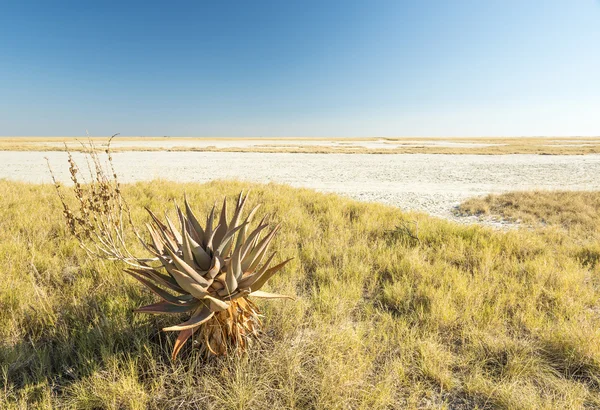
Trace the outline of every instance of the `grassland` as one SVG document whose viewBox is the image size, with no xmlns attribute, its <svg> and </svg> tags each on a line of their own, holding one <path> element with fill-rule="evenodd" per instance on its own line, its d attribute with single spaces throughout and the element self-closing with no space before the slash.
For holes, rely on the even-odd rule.
<svg viewBox="0 0 600 410">
<path fill-rule="evenodd" d="M 571 232 L 571 236 L 579 236 L 583 237 L 591 233 L 600 232 L 600 193 L 593 191 L 528 191 L 524 192 L 511 192 L 498 195 L 488 195 L 484 197 L 468 199 L 457 208 L 458 215 L 474 215 L 486 218 L 499 219 L 531 226 L 558 226 Z"/>
<path fill-rule="evenodd" d="M 278 138 L 184 138 L 160 137 L 119 137 L 118 142 L 127 146 L 113 147 L 112 152 L 127 151 L 177 151 L 284 153 L 315 153 L 322 154 L 331 153 L 354 154 L 468 154 L 491 155 L 526 154 L 553 155 L 580 155 L 600 153 L 600 137 L 567 137 L 487 138 L 369 138 L 289 138 L 287 143 L 281 143 L 286 139 Z M 77 138 L 63 137 L 0 137 L 0 150 L 17 151 L 63 151 L 65 142 L 71 151 L 81 151 L 82 147 Z M 106 142 L 106 138 L 93 138 L 99 145 Z M 195 146 L 189 143 L 195 141 L 199 144 Z M 260 141 L 249 145 L 248 141 Z M 81 137 L 80 141 L 88 138 Z"/>
<path fill-rule="evenodd" d="M 157 181 L 126 186 L 124 194 L 135 210 L 147 205 L 156 210 L 170 209 L 172 199 L 181 200 L 184 190 L 201 214 L 207 211 L 213 200 L 252 187 L 251 202 L 263 202 L 262 212 L 274 213 L 283 226 L 275 244 L 281 258 L 296 257 L 265 289 L 296 296 L 296 301 L 259 303 L 265 315 L 266 332 L 245 357 L 232 357 L 204 362 L 194 349 L 186 349 L 174 364 L 168 359 L 174 337 L 158 330 L 171 321 L 164 317 L 134 315 L 131 310 L 155 298 L 113 264 L 90 261 L 66 233 L 53 186 L 0 182 L 0 408 L 157 409 L 173 408 L 264 409 L 502 408 L 600 408 L 600 234 L 590 229 L 584 235 L 552 225 L 500 232 L 481 226 L 463 226 L 424 215 L 404 213 L 397 209 L 278 185 L 253 185 L 223 181 L 200 185 Z M 146 217 L 140 212 L 133 215 L 139 221 Z"/>
</svg>

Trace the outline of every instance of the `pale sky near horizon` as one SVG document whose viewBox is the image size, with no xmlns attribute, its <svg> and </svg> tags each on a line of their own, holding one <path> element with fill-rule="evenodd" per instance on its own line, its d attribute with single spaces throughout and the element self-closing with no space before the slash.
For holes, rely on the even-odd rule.
<svg viewBox="0 0 600 410">
<path fill-rule="evenodd" d="M 0 136 L 36 136 L 103 135 L 239 136 L 243 137 L 272 136 L 520 136 L 555 135 L 600 136 L 600 0 L 382 1 L 257 1 L 187 1 L 157 2 L 152 1 L 86 2 L 3 1 L 0 16 Z"/>
</svg>

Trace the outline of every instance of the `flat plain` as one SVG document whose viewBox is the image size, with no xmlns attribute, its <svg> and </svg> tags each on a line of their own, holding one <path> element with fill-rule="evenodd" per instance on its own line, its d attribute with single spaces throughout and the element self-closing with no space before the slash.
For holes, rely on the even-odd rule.
<svg viewBox="0 0 600 410">
<path fill-rule="evenodd" d="M 553 189 L 568 190 L 600 190 L 600 155 L 539 155 L 529 154 L 507 155 L 435 154 L 349 154 L 222 152 L 123 151 L 113 154 L 116 170 L 124 183 L 160 179 L 182 182 L 207 182 L 213 180 L 239 180 L 266 183 L 273 182 L 314 189 L 323 192 L 340 194 L 361 201 L 385 203 L 406 210 L 415 210 L 456 220 L 452 211 L 460 202 L 471 197 L 517 190 Z M 62 164 L 66 163 L 66 153 L 58 151 L 0 151 L 0 177 L 24 182 L 45 183 L 51 182 L 45 157 L 49 159 L 59 179 L 64 182 L 70 182 L 70 175 Z M 75 159 L 82 160 L 81 156 L 74 154 Z"/>
<path fill-rule="evenodd" d="M 187 151 L 220 152 L 301 153 L 334 153 L 355 154 L 359 153 L 380 154 L 392 153 L 401 154 L 425 153 L 430 154 L 470 154 L 493 155 L 519 154 L 576 155 L 600 153 L 600 137 L 465 137 L 443 138 L 419 137 L 323 138 L 251 138 L 165 137 L 120 137 L 112 142 L 113 151 Z M 89 137 L 81 137 L 0 137 L 0 150 L 25 151 L 35 150 L 40 151 L 50 151 L 63 150 L 66 144 L 71 151 L 83 150 L 80 141 L 87 141 Z M 107 138 L 91 138 L 100 148 L 106 143 Z"/>
</svg>

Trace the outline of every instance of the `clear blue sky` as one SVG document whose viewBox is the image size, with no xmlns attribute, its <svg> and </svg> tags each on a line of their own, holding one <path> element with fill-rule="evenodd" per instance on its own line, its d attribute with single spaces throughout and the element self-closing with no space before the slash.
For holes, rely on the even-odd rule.
<svg viewBox="0 0 600 410">
<path fill-rule="evenodd" d="M 238 1 L 122 1 L 116 2 L 0 1 L 0 135 L 83 135 L 86 129 L 92 134 L 212 136 L 351 136 L 600 135 L 600 0 L 496 0 L 280 1 Z"/>
</svg>

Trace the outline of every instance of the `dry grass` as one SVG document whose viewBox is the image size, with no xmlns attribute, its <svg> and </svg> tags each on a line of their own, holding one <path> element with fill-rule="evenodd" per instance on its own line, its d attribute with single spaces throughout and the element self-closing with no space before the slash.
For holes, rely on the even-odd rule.
<svg viewBox="0 0 600 410">
<path fill-rule="evenodd" d="M 127 143 L 127 147 L 113 147 L 112 152 L 129 151 L 189 151 L 212 152 L 247 152 L 270 153 L 322 153 L 363 154 L 468 154 L 491 155 L 526 154 L 553 155 L 580 155 L 600 153 L 600 138 L 586 137 L 485 138 L 383 138 L 384 142 L 391 148 L 374 148 L 340 145 L 335 146 L 303 145 L 284 145 L 276 143 L 282 139 L 272 138 L 260 138 L 263 144 L 251 146 L 243 146 L 245 141 L 259 139 L 253 138 L 195 138 L 135 137 L 121 137 L 118 141 Z M 72 152 L 85 150 L 75 138 L 21 137 L 0 137 L 0 150 L 17 151 L 61 151 L 65 149 L 61 142 L 66 142 Z M 382 138 L 292 138 L 294 141 L 333 142 L 367 142 L 381 141 Z M 429 144 L 436 141 L 441 142 L 476 144 L 497 144 L 490 146 L 438 146 Z M 172 147 L 143 146 L 144 141 L 169 143 Z M 219 147 L 219 141 L 239 141 L 241 146 Z M 204 146 L 196 147 L 187 145 L 194 139 Z M 107 142 L 105 138 L 94 139 L 99 143 Z M 182 146 L 176 146 L 179 141 Z"/>
<path fill-rule="evenodd" d="M 600 192 L 572 191 L 529 191 L 525 192 L 513 192 L 497 195 L 490 195 L 480 198 L 472 198 L 459 205 L 458 212 L 463 215 L 474 215 L 494 218 L 531 225 L 552 225 L 557 226 L 580 233 L 600 232 Z"/>
<path fill-rule="evenodd" d="M 261 212 L 275 213 L 283 224 L 275 245 L 282 258 L 296 257 L 265 289 L 297 296 L 297 302 L 260 303 L 267 329 L 260 344 L 255 344 L 246 356 L 204 361 L 197 350 L 185 348 L 174 363 L 168 357 L 174 338 L 159 331 L 169 318 L 133 315 L 132 310 L 155 299 L 113 264 L 90 261 L 67 234 L 53 187 L 0 181 L 0 408 L 155 409 L 175 408 L 264 409 L 506 408 L 600 408 L 600 250 L 597 233 L 575 238 L 558 229 L 496 231 L 480 226 L 463 226 L 418 214 L 406 214 L 396 209 L 278 185 L 254 185 L 231 182 L 215 182 L 202 185 L 169 183 L 161 181 L 123 186 L 138 221 L 143 220 L 142 205 L 159 210 L 172 208 L 171 199 L 181 200 L 184 191 L 202 214 L 208 211 L 214 200 L 252 187 L 252 201 L 264 203 Z M 414 230 L 413 219 L 418 222 L 418 236 Z"/>
</svg>

